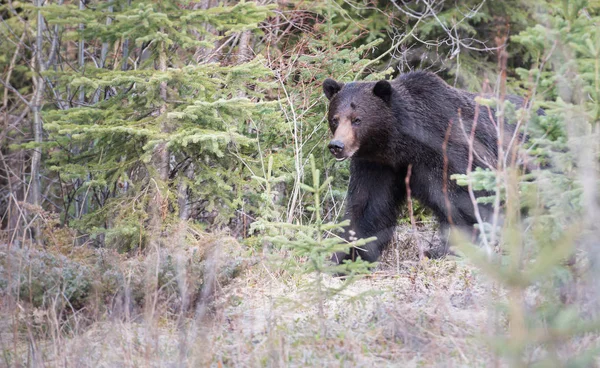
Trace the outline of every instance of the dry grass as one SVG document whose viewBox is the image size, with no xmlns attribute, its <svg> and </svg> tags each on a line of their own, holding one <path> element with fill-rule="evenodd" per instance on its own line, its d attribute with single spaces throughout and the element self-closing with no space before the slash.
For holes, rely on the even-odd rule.
<svg viewBox="0 0 600 368">
<path fill-rule="evenodd" d="M 326 301 L 326 316 L 320 317 L 315 307 L 305 305 L 306 296 L 303 286 L 314 276 L 280 270 L 276 264 L 263 257 L 227 284 L 218 277 L 216 298 L 210 307 L 200 297 L 188 311 L 179 311 L 172 305 L 181 306 L 181 301 L 171 294 L 163 293 L 155 300 L 147 296 L 138 308 L 131 307 L 128 314 L 123 312 L 123 306 L 105 306 L 105 313 L 93 315 L 84 310 L 76 329 L 58 326 L 48 309 L 29 307 L 21 303 L 18 347 L 13 344 L 11 312 L 4 306 L 2 316 L 2 346 L 7 362 L 19 362 L 25 366 L 130 367 L 145 366 L 166 367 L 183 366 L 487 366 L 492 358 L 482 337 L 490 324 L 489 310 L 490 294 L 488 286 L 473 268 L 456 259 L 418 261 L 418 253 L 413 244 L 415 238 L 400 235 L 409 241 L 398 242 L 388 251 L 378 269 L 372 274 L 351 284 L 343 293 Z M 142 261 L 121 263 L 121 267 L 140 267 L 140 263 L 155 264 L 151 253 Z M 331 286 L 341 286 L 342 279 L 326 276 L 324 282 Z M 223 251 L 215 262 L 220 267 L 227 265 Z M 193 259 L 183 251 L 171 256 L 184 258 L 184 263 Z M 428 237 L 433 233 L 424 231 L 417 235 Z M 207 281 L 189 279 L 187 284 Z"/>
<path fill-rule="evenodd" d="M 424 261 L 421 265 L 411 261 L 400 263 L 400 270 L 385 263 L 373 274 L 355 282 L 341 294 L 328 301 L 324 320 L 318 314 L 316 308 L 299 307 L 303 297 L 302 288 L 308 277 L 272 277 L 267 271 L 255 270 L 233 284 L 222 304 L 221 324 L 212 332 L 215 337 L 213 348 L 215 361 L 222 360 L 225 365 L 326 366 L 412 366 L 433 365 L 441 366 L 484 365 L 490 359 L 479 336 L 489 321 L 485 307 L 488 294 L 483 284 L 470 268 L 451 260 L 438 261 Z M 340 286 L 341 280 L 327 277 L 325 282 L 333 286 Z"/>
<path fill-rule="evenodd" d="M 104 260 L 128 276 L 129 300 L 116 290 L 112 299 L 91 298 L 86 307 L 76 312 L 47 305 L 37 306 L 21 301 L 14 304 L 19 310 L 14 314 L 9 298 L 3 298 L 0 311 L 0 341 L 4 359 L 2 364 L 15 366 L 132 367 L 182 367 L 186 366 L 245 367 L 351 366 L 356 367 L 392 366 L 401 367 L 469 367 L 505 366 L 490 349 L 491 338 L 503 332 L 506 326 L 494 307 L 506 299 L 503 291 L 495 286 L 464 259 L 452 257 L 440 260 L 418 259 L 417 242 L 436 245 L 439 240 L 434 230 L 428 226 L 420 226 L 418 234 L 412 234 L 408 225 L 399 227 L 397 237 L 375 272 L 355 281 L 340 294 L 327 300 L 324 317 L 309 301 L 305 287 L 316 276 L 282 269 L 279 260 L 288 256 L 283 253 L 248 258 L 245 248 L 230 238 L 214 236 L 199 237 L 195 246 L 180 246 L 176 240 L 163 245 L 158 253 L 150 251 L 133 259 L 103 253 Z M 560 348 L 573 352 L 586 350 L 598 345 L 598 336 L 588 334 Z M 179 270 L 155 282 L 152 272 L 160 266 L 159 258 L 176 260 L 171 263 Z M 331 287 L 342 286 L 343 279 L 325 276 L 323 282 Z M 533 289 L 527 304 L 537 304 L 542 296 Z M 542 346 L 531 351 L 531 357 L 543 357 L 548 353 Z M 212 280 L 215 292 L 198 291 L 198 285 L 206 285 Z M 240 264 L 241 274 L 230 271 Z M 87 253 L 83 258 L 89 263 L 93 256 Z M 7 254 L 4 247 L 0 259 Z"/>
<path fill-rule="evenodd" d="M 303 297 L 298 290 L 305 278 L 274 278 L 261 264 L 225 289 L 214 315 L 200 320 L 188 319 L 184 328 L 178 328 L 175 320 L 163 318 L 152 328 L 143 322 L 101 321 L 93 324 L 87 331 L 66 341 L 61 356 L 73 366 L 162 366 L 194 365 L 198 363 L 231 366 L 338 366 L 342 364 L 354 366 L 372 366 L 391 365 L 408 367 L 425 365 L 448 366 L 484 366 L 491 359 L 480 336 L 489 321 L 485 306 L 485 290 L 477 284 L 471 270 L 452 261 L 428 262 L 417 268 L 405 266 L 400 274 L 384 269 L 367 278 L 357 281 L 342 295 L 328 301 L 326 321 L 322 321 L 313 308 L 301 308 L 292 303 Z M 61 365 L 59 360 L 46 362 L 50 366 Z M 188 346 L 184 358 L 180 356 L 183 345 Z M 335 284 L 341 281 L 330 277 L 326 282 Z M 374 291 L 375 295 L 359 296 Z M 326 333 L 322 333 L 323 322 Z"/>
</svg>

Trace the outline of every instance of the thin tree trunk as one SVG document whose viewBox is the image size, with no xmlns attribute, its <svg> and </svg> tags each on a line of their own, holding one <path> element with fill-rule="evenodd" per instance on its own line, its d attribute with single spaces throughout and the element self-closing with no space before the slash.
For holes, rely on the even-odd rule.
<svg viewBox="0 0 600 368">
<path fill-rule="evenodd" d="M 251 31 L 243 31 L 240 36 L 240 40 L 239 40 L 237 60 L 238 64 L 250 61 L 252 59 L 253 53 L 251 46 L 252 40 L 252 35 Z"/>
<path fill-rule="evenodd" d="M 30 203 L 36 206 L 42 206 L 41 194 L 40 171 L 41 165 L 41 144 L 43 140 L 43 125 L 40 112 L 42 103 L 45 86 L 45 80 L 42 74 L 45 70 L 45 66 L 42 56 L 43 29 L 44 21 L 41 9 L 44 0 L 38 0 L 36 4 L 38 8 L 37 17 L 37 30 L 35 46 L 35 61 L 36 71 L 33 79 L 34 89 L 34 96 L 31 104 L 31 108 L 33 116 L 33 126 L 34 140 L 36 146 L 32 153 L 31 174 L 31 188 Z M 35 231 L 36 242 L 41 243 L 41 233 L 39 224 L 36 220 Z"/>
<path fill-rule="evenodd" d="M 129 47 L 129 39 L 125 39 L 123 43 L 122 55 L 123 61 L 123 62 L 121 67 L 122 71 L 126 71 L 128 68 Z M 127 0 L 127 7 L 131 7 L 131 0 Z"/>
<path fill-rule="evenodd" d="M 166 142 L 160 142 L 154 149 L 152 153 L 152 164 L 157 175 L 158 183 L 156 190 L 155 199 L 151 205 L 151 226 L 157 234 L 162 224 L 162 219 L 168 199 L 162 195 L 160 188 L 165 188 L 169 177 L 170 170 L 169 161 L 170 157 Z M 156 115 L 156 119 L 160 120 L 160 133 L 168 133 L 165 117 L 167 109 L 167 83 L 164 81 L 159 84 L 159 94 L 162 101 Z M 162 41 L 158 46 L 158 70 L 164 73 L 167 69 L 167 64 L 166 45 Z"/>
<path fill-rule="evenodd" d="M 78 60 L 80 71 L 83 74 L 84 66 L 84 52 L 85 42 L 82 36 L 79 42 L 78 55 Z M 79 106 L 83 105 L 85 97 L 85 91 L 82 85 L 79 92 Z M 85 10 L 85 4 L 84 0 L 79 0 L 79 10 Z M 82 31 L 84 30 L 84 24 L 80 22 L 79 26 L 79 30 Z"/>
<path fill-rule="evenodd" d="M 100 68 L 104 68 L 105 63 L 107 58 L 109 45 L 108 42 L 103 42 L 101 50 L 100 67 Z M 112 18 L 109 14 L 112 14 L 114 10 L 114 5 L 112 4 L 112 0 L 109 1 L 111 1 L 111 5 L 109 5 L 108 10 L 109 16 L 108 14 L 106 21 L 106 25 L 109 26 L 112 24 Z"/>
<path fill-rule="evenodd" d="M 52 38 L 51 48 L 49 54 L 48 59 L 46 63 L 45 70 L 49 69 L 54 64 L 59 44 L 58 33 L 59 29 L 59 25 L 55 25 L 54 30 L 54 34 Z M 63 0 L 59 0 L 57 5 L 61 5 L 63 4 Z"/>
<path fill-rule="evenodd" d="M 189 213 L 188 186 L 184 180 L 191 178 L 193 174 L 194 164 L 190 164 L 186 169 L 181 178 L 180 176 L 178 187 L 178 198 L 179 218 L 184 221 L 189 219 Z"/>
<path fill-rule="evenodd" d="M 210 51 L 218 49 L 220 41 L 216 41 L 213 49 L 202 47 L 198 48 L 195 53 L 194 58 L 198 63 L 204 63 L 215 62 L 218 60 L 218 56 Z M 203 0 L 193 8 L 197 9 L 201 9 L 205 10 L 216 6 L 219 4 L 214 0 Z M 217 30 L 214 26 L 208 23 L 205 23 L 204 26 L 207 31 L 212 34 L 216 34 Z M 198 39 L 202 40 L 205 38 L 202 36 Z"/>
<path fill-rule="evenodd" d="M 152 183 L 152 190 L 154 193 L 154 197 L 149 204 L 149 213 L 150 217 L 149 230 L 149 244 L 154 257 L 148 257 L 149 261 L 155 258 L 156 262 L 156 266 L 148 267 L 148 273 L 146 277 L 147 283 L 146 290 L 151 291 L 146 293 L 145 312 L 145 319 L 146 323 L 148 340 L 156 343 L 158 338 L 154 327 L 156 323 L 156 311 L 155 307 L 159 292 L 158 279 L 158 273 L 160 261 L 160 247 L 165 241 L 162 227 L 164 218 L 168 209 L 168 194 L 164 196 L 161 192 L 168 190 L 167 181 L 169 178 L 169 153 L 165 142 L 161 142 L 154 149 L 152 156 L 152 163 L 158 175 L 158 183 Z M 161 123 L 160 129 L 161 133 L 167 133 L 166 119 L 165 115 L 167 110 L 167 82 L 164 81 L 159 84 L 159 94 L 162 101 L 156 117 Z M 158 51 L 158 70 L 165 73 L 167 69 L 167 52 L 165 42 L 161 42 L 157 45 Z M 148 354 L 146 358 L 149 364 L 151 358 Z M 156 272 L 150 272 L 154 268 Z M 159 31 L 163 32 L 162 27 Z"/>
<path fill-rule="evenodd" d="M 99 62 L 99 67 L 100 69 L 104 68 L 108 54 L 109 42 L 103 42 L 101 49 L 101 54 Z M 112 18 L 110 14 L 112 14 L 114 10 L 114 6 L 112 3 L 113 0 L 109 0 L 110 4 L 108 8 L 108 15 L 106 19 L 106 25 L 109 26 L 112 24 Z M 95 104 L 100 100 L 101 88 L 99 88 L 95 91 L 92 103 Z"/>
<path fill-rule="evenodd" d="M 251 47 L 252 39 L 252 35 L 251 31 L 243 31 L 240 35 L 237 53 L 236 57 L 237 61 L 237 64 L 241 64 L 247 62 L 251 60 L 253 55 L 253 51 Z M 238 93 L 238 97 L 243 98 L 247 97 L 245 91 L 241 90 Z M 253 129 L 252 124 L 248 123 L 246 129 L 248 133 L 251 133 Z"/>
<path fill-rule="evenodd" d="M 165 142 L 158 145 L 159 165 L 158 167 L 160 179 L 164 182 L 168 180 L 170 171 L 169 163 L 170 159 L 170 155 Z M 164 115 L 167 109 L 167 82 L 163 80 L 160 84 L 159 89 L 160 96 L 163 101 L 159 111 L 159 115 L 162 119 L 161 126 L 161 132 L 167 133 L 167 129 Z M 159 52 L 159 69 L 162 73 L 167 71 L 167 64 L 166 45 L 162 41 Z"/>
<path fill-rule="evenodd" d="M 85 41 L 83 35 L 79 41 L 78 50 L 78 57 L 79 71 L 83 76 L 85 64 L 85 59 L 84 55 L 85 51 Z M 77 197 L 77 202 L 79 205 L 79 210 L 78 215 L 80 219 L 82 215 L 88 214 L 88 203 L 87 195 L 83 194 L 79 194 Z M 84 86 L 80 86 L 78 101 L 79 102 L 79 106 L 83 106 L 85 102 L 85 90 Z M 85 10 L 85 0 L 79 0 L 79 10 Z M 83 23 L 79 23 L 79 29 L 82 33 L 85 27 Z M 91 180 L 90 174 L 88 173 L 85 180 L 87 181 Z M 78 239 L 83 240 L 83 237 Z"/>
<path fill-rule="evenodd" d="M 2 162 L 2 168 L 5 172 L 9 194 L 18 199 L 20 191 L 16 188 L 20 188 L 19 178 L 22 173 L 17 174 L 16 166 L 11 165 L 11 160 L 7 160 L 1 151 L 4 147 L 9 154 L 11 150 L 6 145 L 6 138 L 11 130 L 11 116 L 9 112 L 8 96 L 9 90 L 6 86 L 4 90 L 3 102 L 4 118 L 2 130 L 0 132 L 0 159 Z M 13 232 L 17 230 L 19 221 L 19 214 L 16 208 L 16 203 L 9 197 L 7 208 L 8 214 L 8 235 L 12 236 Z M 5 83 L 10 86 L 12 75 L 17 59 L 20 55 L 21 49 L 27 32 L 23 32 L 18 44 L 16 46 L 15 51 L 8 68 Z M 27 113 L 29 107 L 25 106 L 24 113 Z"/>
</svg>

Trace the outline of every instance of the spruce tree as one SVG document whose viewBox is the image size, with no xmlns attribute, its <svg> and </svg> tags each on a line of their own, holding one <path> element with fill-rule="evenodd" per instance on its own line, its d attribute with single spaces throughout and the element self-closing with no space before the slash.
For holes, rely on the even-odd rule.
<svg viewBox="0 0 600 368">
<path fill-rule="evenodd" d="M 78 68 L 56 68 L 43 74 L 51 80 L 55 103 L 44 105 L 45 129 L 49 135 L 45 148 L 49 155 L 47 163 L 65 185 L 71 185 L 76 193 L 70 192 L 64 200 L 66 211 L 64 220 L 95 236 L 108 236 L 106 240 L 125 249 L 144 244 L 144 232 L 152 216 L 166 220 L 181 212 L 177 206 L 191 206 L 196 218 L 204 216 L 212 222 L 226 224 L 243 201 L 249 175 L 245 166 L 255 166 L 253 149 L 256 136 L 247 127 L 273 118 L 274 105 L 264 100 L 264 90 L 272 88 L 271 73 L 260 57 L 245 63 L 207 62 L 211 52 L 232 52 L 237 34 L 253 30 L 269 15 L 271 7 L 243 1 L 235 5 L 198 9 L 177 1 L 135 1 L 126 3 L 108 2 L 86 2 L 83 10 L 75 5 L 58 4 L 42 7 L 41 11 L 49 26 L 57 26 L 64 31 L 63 43 L 75 42 L 86 47 L 84 61 Z M 78 22 L 83 26 L 74 29 L 70 26 Z M 177 193 L 183 184 L 183 193 Z"/>
<path fill-rule="evenodd" d="M 597 225 L 599 148 L 598 143 L 600 75 L 600 34 L 597 25 L 600 20 L 598 8 L 586 1 L 564 1 L 560 3 L 545 1 L 535 16 L 539 23 L 531 26 L 511 38 L 525 51 L 523 55 L 532 68 L 516 68 L 516 77 L 508 80 L 528 99 L 525 107 L 506 115 L 506 123 L 517 124 L 530 138 L 524 146 L 529 159 L 544 169 L 525 172 L 510 164 L 499 173 L 481 171 L 470 177 L 462 176 L 457 177 L 464 185 L 470 181 L 481 188 L 490 189 L 500 181 L 502 199 L 505 204 L 506 214 L 499 245 L 500 254 L 489 256 L 466 245 L 466 239 L 459 239 L 460 249 L 501 288 L 507 290 L 507 301 L 501 303 L 502 321 L 498 333 L 490 342 L 495 352 L 515 367 L 535 366 L 562 366 L 583 367 L 592 365 L 598 351 L 594 349 L 573 352 L 579 338 L 600 329 L 597 313 L 589 311 L 597 309 L 598 293 L 594 290 L 597 276 L 599 229 Z M 539 105 L 546 111 L 540 116 L 534 113 Z M 588 295 L 576 295 L 582 287 Z M 538 293 L 534 301 L 529 298 L 530 293 Z M 527 217 L 522 216 L 522 209 L 526 209 Z"/>
</svg>

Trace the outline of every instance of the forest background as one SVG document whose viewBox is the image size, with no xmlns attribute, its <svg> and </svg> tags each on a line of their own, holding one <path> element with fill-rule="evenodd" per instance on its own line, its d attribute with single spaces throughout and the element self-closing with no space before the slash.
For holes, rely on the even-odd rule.
<svg viewBox="0 0 600 368">
<path fill-rule="evenodd" d="M 5 366 L 318 366 L 427 365 L 450 366 L 598 366 L 598 250 L 600 235 L 600 4 L 597 0 L 419 1 L 332 0 L 328 1 L 159 1 L 146 0 L 4 1 L 0 1 L 0 202 L 0 346 Z M 328 76 L 342 81 L 388 79 L 412 70 L 430 70 L 453 86 L 497 97 L 478 100 L 484 106 L 497 106 L 496 120 L 517 125 L 531 136 L 523 149 L 540 169 L 524 173 L 508 156 L 495 167 L 453 178 L 467 186 L 492 190 L 496 196 L 483 198 L 508 215 L 505 224 L 486 224 L 484 247 L 472 247 L 466 239 L 454 239 L 461 257 L 433 261 L 420 257 L 421 248 L 438 242 L 435 220 L 417 203 L 403 212 L 396 240 L 374 273 L 359 262 L 349 267 L 346 280 L 330 276 L 339 271 L 325 261 L 332 250 L 347 246 L 338 237 L 349 173 L 347 162 L 337 164 L 325 147 L 329 135 L 321 84 Z M 503 100 L 506 93 L 524 96 L 528 104 L 519 110 Z M 547 115 L 531 114 L 541 107 Z"/>
</svg>

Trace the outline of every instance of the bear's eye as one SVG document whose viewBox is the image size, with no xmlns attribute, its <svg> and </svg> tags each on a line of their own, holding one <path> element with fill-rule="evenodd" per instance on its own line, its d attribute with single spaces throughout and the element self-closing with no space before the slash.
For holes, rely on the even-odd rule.
<svg viewBox="0 0 600 368">
<path fill-rule="evenodd" d="M 338 118 L 333 118 L 331 121 L 331 125 L 334 129 L 335 128 L 338 126 L 339 122 Z"/>
<path fill-rule="evenodd" d="M 360 125 L 361 121 L 359 118 L 354 118 L 352 121 L 352 125 Z"/>
</svg>

